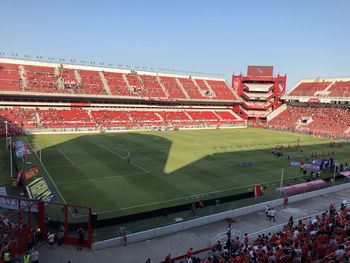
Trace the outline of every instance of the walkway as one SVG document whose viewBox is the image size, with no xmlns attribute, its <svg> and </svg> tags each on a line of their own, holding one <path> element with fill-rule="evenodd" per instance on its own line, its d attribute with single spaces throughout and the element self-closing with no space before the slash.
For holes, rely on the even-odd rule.
<svg viewBox="0 0 350 263">
<path fill-rule="evenodd" d="M 182 232 L 146 241 L 133 244 L 123 247 L 117 247 L 94 251 L 85 250 L 77 252 L 76 248 L 69 246 L 55 247 L 55 249 L 49 250 L 46 245 L 39 248 L 40 258 L 40 262 L 55 263 L 66 263 L 69 259 L 73 263 L 108 263 L 112 262 L 119 263 L 144 263 L 148 256 L 151 258 L 153 263 L 157 263 L 164 259 L 168 253 L 174 256 L 185 254 L 187 250 L 191 247 L 196 250 L 207 247 L 211 244 L 211 240 L 219 233 L 224 232 L 227 226 L 227 222 L 223 221 L 213 224 Z M 276 223 L 271 223 L 266 219 L 264 211 L 236 218 L 236 222 L 232 224 L 233 229 L 246 233 L 252 233 L 281 224 L 286 223 L 291 215 L 295 219 L 304 217 L 321 212 L 329 208 L 329 204 L 334 203 L 338 206 L 343 199 L 350 199 L 350 189 L 335 193 L 321 196 L 292 204 L 288 208 L 276 207 Z"/>
</svg>

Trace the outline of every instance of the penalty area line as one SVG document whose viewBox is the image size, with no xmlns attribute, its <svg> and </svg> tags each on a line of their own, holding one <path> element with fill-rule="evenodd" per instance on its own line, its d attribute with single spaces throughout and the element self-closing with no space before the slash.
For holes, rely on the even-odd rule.
<svg viewBox="0 0 350 263">
<path fill-rule="evenodd" d="M 58 152 L 60 152 L 65 158 L 68 162 L 70 162 L 71 165 L 74 165 L 74 162 L 69 158 L 68 157 L 65 153 L 58 148 L 56 148 Z"/>
<path fill-rule="evenodd" d="M 93 144 L 99 147 L 108 152 L 113 154 L 113 155 L 117 156 L 122 159 L 126 161 L 127 161 L 127 157 L 121 156 L 121 155 L 110 150 L 105 147 L 98 144 L 94 142 L 90 141 Z M 129 162 L 129 163 L 145 172 L 146 173 L 151 173 L 148 170 L 137 164 L 132 161 Z M 127 152 L 124 150 L 123 150 L 123 151 Z M 130 153 L 129 154 L 130 156 Z"/>
<path fill-rule="evenodd" d="M 60 183 L 57 184 L 61 185 L 72 184 L 77 183 L 91 181 L 95 181 L 102 180 L 100 181 L 111 179 L 111 180 L 116 179 L 118 179 L 126 177 L 136 176 L 145 175 L 149 173 L 143 172 L 138 172 L 140 173 L 135 173 L 123 175 L 111 176 L 107 176 L 103 177 L 95 178 L 80 180 L 69 181 Z"/>
<path fill-rule="evenodd" d="M 73 166 L 72 164 L 69 164 L 65 165 L 60 165 L 46 166 L 47 169 L 61 168 L 65 168 Z"/>
<path fill-rule="evenodd" d="M 111 213 L 112 212 L 127 210 L 135 208 L 137 208 L 154 205 L 171 202 L 183 200 L 193 201 L 193 199 L 196 199 L 201 198 L 208 195 L 220 193 L 228 191 L 244 189 L 245 188 L 252 187 L 256 184 L 252 184 L 252 185 L 238 187 L 236 188 L 230 188 L 212 191 L 182 197 L 171 199 L 154 202 L 146 203 L 138 205 L 132 206 L 116 209 L 99 212 L 99 214 Z"/>
</svg>

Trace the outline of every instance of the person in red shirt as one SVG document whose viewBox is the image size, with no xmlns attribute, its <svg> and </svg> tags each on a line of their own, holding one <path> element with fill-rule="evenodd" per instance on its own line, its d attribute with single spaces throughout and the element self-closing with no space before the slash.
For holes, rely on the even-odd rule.
<svg viewBox="0 0 350 263">
<path fill-rule="evenodd" d="M 190 248 L 187 252 L 187 258 L 192 258 L 193 252 L 193 248 Z"/>
<path fill-rule="evenodd" d="M 249 238 L 247 233 L 245 233 L 243 240 L 244 243 L 247 247 L 249 240 Z"/>
<path fill-rule="evenodd" d="M 236 256 L 235 256 L 234 260 L 231 262 L 236 263 L 241 263 L 242 261 L 241 257 L 238 255 Z"/>
<path fill-rule="evenodd" d="M 164 263 L 171 263 L 171 256 L 169 253 L 168 256 L 167 255 L 164 261 Z"/>
<path fill-rule="evenodd" d="M 287 208 L 289 200 L 287 195 L 285 195 L 284 200 L 284 208 Z"/>
</svg>

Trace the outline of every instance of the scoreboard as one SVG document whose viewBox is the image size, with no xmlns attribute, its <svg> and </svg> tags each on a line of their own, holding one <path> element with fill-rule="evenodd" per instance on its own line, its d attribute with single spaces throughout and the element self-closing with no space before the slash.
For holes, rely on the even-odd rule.
<svg viewBox="0 0 350 263">
<path fill-rule="evenodd" d="M 248 76 L 273 76 L 273 66 L 248 66 L 247 75 Z"/>
</svg>

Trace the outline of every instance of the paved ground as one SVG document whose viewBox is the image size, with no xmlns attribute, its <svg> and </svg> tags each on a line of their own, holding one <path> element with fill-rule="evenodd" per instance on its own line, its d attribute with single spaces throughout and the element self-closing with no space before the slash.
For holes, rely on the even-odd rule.
<svg viewBox="0 0 350 263">
<path fill-rule="evenodd" d="M 159 238 L 133 244 L 123 247 L 117 247 L 94 251 L 85 250 L 77 252 L 76 248 L 70 246 L 56 247 L 50 251 L 47 246 L 43 246 L 39 249 L 40 257 L 40 263 L 67 263 L 70 259 L 72 263 L 108 263 L 112 262 L 121 263 L 144 263 L 148 256 L 152 259 L 152 263 L 162 261 L 168 253 L 175 256 L 185 254 L 187 250 L 191 247 L 196 250 L 209 246 L 212 240 L 217 234 L 225 231 L 228 222 L 222 221 L 213 224 Z M 319 213 L 327 209 L 331 203 L 335 202 L 338 206 L 343 199 L 350 199 L 350 189 L 327 195 L 324 195 L 292 204 L 287 208 L 278 207 L 276 210 L 276 223 L 271 223 L 267 220 L 263 211 L 248 215 L 236 218 L 236 222 L 232 224 L 233 229 L 245 233 L 252 233 L 276 226 L 280 224 L 285 224 L 291 215 L 296 219 Z"/>
</svg>

